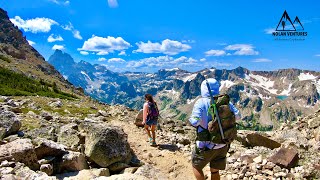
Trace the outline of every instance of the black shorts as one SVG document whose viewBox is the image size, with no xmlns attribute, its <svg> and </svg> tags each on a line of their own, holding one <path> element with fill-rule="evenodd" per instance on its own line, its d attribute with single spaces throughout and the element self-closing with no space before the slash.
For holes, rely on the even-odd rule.
<svg viewBox="0 0 320 180">
<path fill-rule="evenodd" d="M 224 170 L 226 166 L 226 155 L 229 149 L 229 145 L 225 145 L 224 147 L 219 149 L 205 150 L 200 150 L 198 151 L 194 150 L 192 154 L 192 163 L 193 167 L 200 170 L 203 169 L 210 161 L 210 168 L 218 169 L 220 170 Z"/>
</svg>

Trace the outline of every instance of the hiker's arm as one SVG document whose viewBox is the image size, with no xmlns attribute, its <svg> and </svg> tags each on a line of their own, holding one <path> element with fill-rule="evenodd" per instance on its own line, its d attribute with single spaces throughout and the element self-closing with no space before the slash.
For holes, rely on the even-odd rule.
<svg viewBox="0 0 320 180">
<path fill-rule="evenodd" d="M 145 103 L 143 107 L 143 124 L 147 123 L 146 122 L 147 115 L 148 111 L 148 105 Z"/>
<path fill-rule="evenodd" d="M 190 124 L 195 127 L 196 127 L 200 124 L 202 116 L 203 107 L 202 106 L 203 104 L 201 100 L 200 102 L 200 98 L 195 104 L 193 108 L 192 114 L 191 115 L 189 119 Z"/>
<path fill-rule="evenodd" d="M 233 112 L 234 112 L 236 120 L 240 120 L 241 118 L 241 114 L 239 110 L 231 103 L 229 103 L 230 110 Z"/>
</svg>

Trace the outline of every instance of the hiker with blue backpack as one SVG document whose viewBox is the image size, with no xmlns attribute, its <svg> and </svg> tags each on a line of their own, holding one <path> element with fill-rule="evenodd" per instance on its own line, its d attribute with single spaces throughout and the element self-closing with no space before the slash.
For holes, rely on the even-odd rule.
<svg viewBox="0 0 320 180">
<path fill-rule="evenodd" d="M 195 148 L 192 153 L 192 165 L 194 174 L 197 180 L 204 180 L 203 168 L 210 162 L 211 179 L 217 180 L 220 179 L 219 170 L 224 170 L 226 166 L 226 155 L 230 147 L 230 143 L 235 139 L 237 131 L 236 126 L 236 120 L 242 119 L 239 110 L 230 102 L 230 98 L 227 94 L 219 95 L 219 90 L 220 86 L 218 81 L 214 78 L 210 78 L 201 82 L 201 98 L 195 102 L 192 113 L 189 120 L 191 125 L 195 127 L 197 133 Z"/>
<path fill-rule="evenodd" d="M 146 94 L 145 97 L 145 101 L 146 101 L 143 106 L 143 121 L 144 127 L 146 131 L 149 138 L 149 141 L 152 147 L 157 145 L 155 139 L 156 137 L 155 132 L 158 121 L 159 111 L 156 103 L 153 99 L 152 95 L 150 94 Z M 151 134 L 150 132 L 151 130 Z"/>
</svg>

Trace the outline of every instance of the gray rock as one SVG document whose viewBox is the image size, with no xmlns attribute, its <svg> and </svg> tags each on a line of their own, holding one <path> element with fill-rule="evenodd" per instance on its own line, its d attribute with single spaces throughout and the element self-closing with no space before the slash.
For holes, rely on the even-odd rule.
<svg viewBox="0 0 320 180">
<path fill-rule="evenodd" d="M 59 156 L 64 154 L 67 153 L 66 148 L 66 146 L 59 144 L 53 141 L 41 138 L 38 138 L 33 141 L 37 144 L 37 147 L 35 149 L 36 154 L 39 160 L 47 156 Z"/>
<path fill-rule="evenodd" d="M 275 164 L 279 165 L 280 167 L 287 168 L 291 168 L 297 165 L 299 158 L 297 150 L 290 148 L 281 148 L 280 150 L 275 153 L 277 154 L 275 154 L 268 159 L 270 161 L 274 163 Z"/>
<path fill-rule="evenodd" d="M 105 116 L 103 117 L 108 117 L 109 115 L 106 111 L 102 110 L 99 110 L 98 113 L 98 115 Z"/>
<path fill-rule="evenodd" d="M 3 135 L 3 129 L 5 129 L 5 136 L 8 136 L 15 133 L 19 131 L 21 127 L 21 123 L 16 116 L 15 113 L 14 113 L 10 111 L 6 111 L 0 110 L 0 128 L 2 128 L 2 132 L 0 135 L 0 137 L 2 133 L 2 137 Z"/>
<path fill-rule="evenodd" d="M 152 165 L 148 164 L 146 164 L 139 168 L 138 169 L 134 174 L 137 175 L 143 176 L 148 178 L 151 179 L 168 179 L 168 176 L 163 173 L 159 170 L 154 168 Z"/>
<path fill-rule="evenodd" d="M 247 134 L 246 139 L 247 137 L 248 143 L 252 146 L 261 146 L 266 147 L 272 149 L 277 148 L 281 146 L 281 144 L 276 141 L 273 140 L 267 137 L 256 132 L 255 133 Z"/>
<path fill-rule="evenodd" d="M 134 124 L 139 127 L 143 127 L 145 125 L 142 124 L 143 118 L 143 110 L 141 109 L 136 116 L 135 121 L 135 123 Z"/>
<path fill-rule="evenodd" d="M 53 174 L 53 166 L 50 164 L 42 164 L 40 167 L 40 171 L 45 173 L 50 176 L 51 175 Z"/>
<path fill-rule="evenodd" d="M 75 152 L 69 151 L 69 152 L 63 155 L 61 161 L 57 163 L 57 171 L 58 173 L 66 171 L 68 172 L 71 171 L 79 171 L 84 169 L 88 169 L 89 168 L 84 154 L 78 153 L 80 152 Z"/>
<path fill-rule="evenodd" d="M 85 153 L 88 158 L 93 161 L 97 164 L 102 167 L 107 167 L 112 164 L 118 162 L 129 163 L 132 157 L 130 147 L 127 141 L 127 134 L 124 133 L 123 130 L 117 127 L 109 126 L 102 124 L 93 124 L 88 125 L 88 130 L 87 135 L 85 141 Z"/>
<path fill-rule="evenodd" d="M 110 173 L 108 169 L 106 168 L 101 168 L 97 169 L 93 168 L 95 169 L 85 169 L 80 171 L 64 173 L 62 174 L 58 174 L 56 175 L 58 179 L 64 179 L 81 180 L 90 180 L 98 178 L 98 177 L 105 178 L 110 176 Z"/>
<path fill-rule="evenodd" d="M 80 143 L 79 132 L 77 131 L 78 127 L 77 124 L 72 123 L 61 127 L 59 132 L 57 136 L 58 139 L 57 142 L 66 146 L 74 150 L 76 150 Z"/>
<path fill-rule="evenodd" d="M 37 169 L 40 167 L 39 166 L 36 154 L 32 143 L 30 139 L 19 139 L 14 141 L 0 146 L 0 161 L 9 160 L 15 159 L 13 160 L 16 162 L 22 162 L 26 164 L 28 166 L 33 169 Z"/>
<path fill-rule="evenodd" d="M 126 168 L 130 167 L 129 165 L 121 162 L 117 162 L 113 164 L 112 164 L 109 166 L 108 167 L 109 170 L 113 172 L 119 172 L 125 169 Z"/>
<path fill-rule="evenodd" d="M 49 112 L 43 111 L 40 113 L 40 116 L 44 118 L 46 120 L 52 120 L 53 118 L 53 117 Z"/>
<path fill-rule="evenodd" d="M 315 118 L 308 120 L 308 128 L 312 129 L 315 128 L 316 128 L 320 126 L 320 117 L 315 117 Z"/>
</svg>

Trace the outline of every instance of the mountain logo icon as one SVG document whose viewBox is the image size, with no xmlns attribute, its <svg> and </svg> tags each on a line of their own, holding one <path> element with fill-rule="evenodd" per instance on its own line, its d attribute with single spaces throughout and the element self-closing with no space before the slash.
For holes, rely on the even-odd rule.
<svg viewBox="0 0 320 180">
<path fill-rule="evenodd" d="M 304 29 L 301 22 L 300 21 L 297 15 L 294 21 L 295 22 L 292 22 L 286 10 L 285 10 L 277 26 L 276 31 L 291 31 L 304 30 Z M 298 26 L 298 30 L 297 28 Z"/>
</svg>

